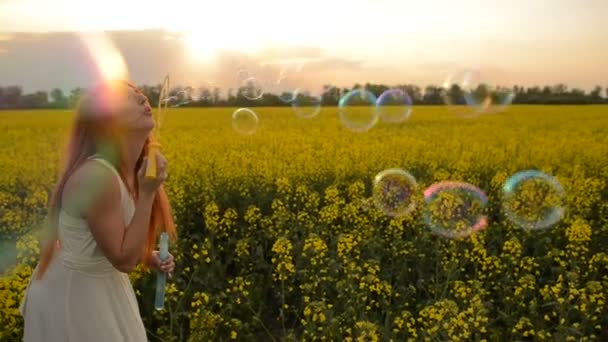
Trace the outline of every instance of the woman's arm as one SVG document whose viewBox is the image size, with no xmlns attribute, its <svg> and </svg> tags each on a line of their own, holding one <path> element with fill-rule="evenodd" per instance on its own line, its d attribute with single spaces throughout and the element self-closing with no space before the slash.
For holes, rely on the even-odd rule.
<svg viewBox="0 0 608 342">
<path fill-rule="evenodd" d="M 71 176 L 64 189 L 62 205 L 72 216 L 81 217 L 86 220 L 93 236 L 103 253 L 114 266 L 122 272 L 128 273 L 132 271 L 137 263 L 146 240 L 155 193 L 154 191 L 140 191 L 140 195 L 135 204 L 135 210 L 133 218 L 128 227 L 124 223 L 123 209 L 121 205 L 121 191 L 119 181 L 113 171 L 105 166 L 93 161 L 88 161 Z"/>
<path fill-rule="evenodd" d="M 87 218 L 91 231 L 99 246 L 106 256 L 115 267 L 122 272 L 129 273 L 133 271 L 139 259 L 147 237 L 154 195 L 143 195 L 139 197 L 135 204 L 135 212 L 131 223 L 126 227 L 123 222 L 124 219 L 120 199 L 120 188 L 113 189 L 104 193 L 92 208 L 90 214 Z M 115 186 L 119 186 L 117 182 Z"/>
</svg>

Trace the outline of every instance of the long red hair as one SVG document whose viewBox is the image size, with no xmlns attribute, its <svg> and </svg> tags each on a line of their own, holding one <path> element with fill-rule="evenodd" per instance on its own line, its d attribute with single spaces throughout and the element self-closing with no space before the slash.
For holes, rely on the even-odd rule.
<svg viewBox="0 0 608 342">
<path fill-rule="evenodd" d="M 97 153 L 102 149 L 113 151 L 116 158 L 111 159 L 128 190 L 135 199 L 139 196 L 137 173 L 150 146 L 155 141 L 150 134 L 146 140 L 133 170 L 127 170 L 124 161 L 126 147 L 121 142 L 121 137 L 125 134 L 124 128 L 119 125 L 114 114 L 110 102 L 117 100 L 112 94 L 127 86 L 140 93 L 139 89 L 129 82 L 104 84 L 82 97 L 77 107 L 76 116 L 70 135 L 66 151 L 64 155 L 63 168 L 59 175 L 57 184 L 52 194 L 49 206 L 49 214 L 47 218 L 47 233 L 42 242 L 40 259 L 37 278 L 41 279 L 46 271 L 59 246 L 58 227 L 59 215 L 63 190 L 68 179 L 89 157 Z M 162 185 L 158 189 L 153 203 L 146 243 L 142 251 L 141 259 L 146 267 L 156 247 L 158 234 L 163 231 L 168 232 L 172 240 L 176 240 L 176 231 L 167 194 Z M 126 181 L 130 175 L 134 178 L 132 183 Z M 135 184 L 133 188 L 128 184 Z"/>
</svg>

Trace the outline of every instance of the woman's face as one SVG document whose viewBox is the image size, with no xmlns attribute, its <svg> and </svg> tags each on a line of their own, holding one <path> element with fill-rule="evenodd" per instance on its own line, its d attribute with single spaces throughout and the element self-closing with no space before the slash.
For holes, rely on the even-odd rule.
<svg viewBox="0 0 608 342">
<path fill-rule="evenodd" d="M 124 101 L 120 112 L 119 119 L 124 126 L 130 131 L 145 131 L 146 133 L 150 131 L 154 128 L 154 124 L 151 107 L 146 96 L 132 87 L 127 85 L 127 96 L 122 100 Z"/>
</svg>

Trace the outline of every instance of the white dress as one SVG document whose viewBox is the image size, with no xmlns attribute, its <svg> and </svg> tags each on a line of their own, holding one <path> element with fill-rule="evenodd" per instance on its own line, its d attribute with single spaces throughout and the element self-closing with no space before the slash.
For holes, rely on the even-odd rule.
<svg viewBox="0 0 608 342">
<path fill-rule="evenodd" d="M 72 341 L 101 342 L 139 342 L 148 341 L 133 288 L 128 275 L 116 270 L 98 247 L 85 220 L 71 216 L 61 208 L 59 218 L 58 233 L 61 247 L 41 280 L 31 279 L 20 307 L 20 311 L 25 320 L 24 333 L 24 341 L 29 342 L 39 341 L 58 342 Z M 110 168 L 119 180 L 121 191 L 121 204 L 123 209 L 125 226 L 131 222 L 135 209 L 133 201 L 114 167 L 102 158 L 91 157 Z"/>
</svg>

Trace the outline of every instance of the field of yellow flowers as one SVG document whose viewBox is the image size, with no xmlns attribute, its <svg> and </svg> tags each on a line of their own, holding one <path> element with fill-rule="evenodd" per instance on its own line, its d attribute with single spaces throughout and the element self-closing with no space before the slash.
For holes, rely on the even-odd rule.
<svg viewBox="0 0 608 342">
<path fill-rule="evenodd" d="M 608 340 L 608 106 L 513 106 L 508 112 L 464 120 L 453 117 L 444 107 L 416 107 L 409 121 L 396 125 L 380 124 L 366 133 L 353 133 L 341 127 L 336 108 L 325 108 L 316 119 L 299 119 L 287 108 L 256 108 L 261 123 L 255 135 L 241 136 L 231 129 L 231 109 L 173 109 L 167 114 L 161 135 L 162 148 L 170 162 L 171 179 L 166 183 L 181 237 L 170 249 L 177 258 L 178 275 L 167 287 L 166 311 L 153 310 L 155 276 L 140 269 L 132 275 L 144 321 L 152 341 L 316 341 L 399 341 L 412 340 L 445 341 L 553 340 L 565 341 Z M 20 340 L 23 323 L 17 309 L 39 251 L 31 230 L 43 220 L 72 113 L 65 111 L 0 112 L 0 264 L 5 270 L 0 280 L 0 341 Z M 488 228 L 463 240 L 450 240 L 433 235 L 424 225 L 421 205 L 405 217 L 392 218 L 367 205 L 373 176 L 384 169 L 397 167 L 405 169 L 417 178 L 421 188 L 442 180 L 464 181 L 476 185 L 488 195 Z M 556 176 L 566 191 L 567 212 L 559 224 L 545 231 L 525 231 L 507 221 L 502 210 L 500 189 L 510 174 L 532 168 Z"/>
</svg>

